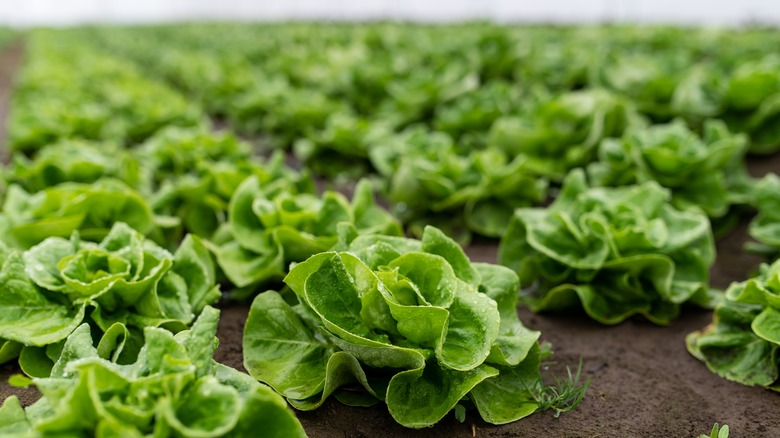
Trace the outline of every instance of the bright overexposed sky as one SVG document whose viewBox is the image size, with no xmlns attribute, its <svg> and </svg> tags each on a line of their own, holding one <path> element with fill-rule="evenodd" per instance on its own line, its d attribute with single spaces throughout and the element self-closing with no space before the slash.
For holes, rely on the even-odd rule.
<svg viewBox="0 0 780 438">
<path fill-rule="evenodd" d="M 754 22 L 780 24 L 780 0 L 513 0 L 256 0 L 0 0 L 0 24 L 22 26 L 118 22 L 129 23 L 193 20 L 247 20 L 326 19 L 353 20 L 390 19 L 431 21 L 451 21 L 471 19 L 487 19 L 506 22 L 615 22 L 668 23 L 714 25 L 740 25 Z"/>
</svg>

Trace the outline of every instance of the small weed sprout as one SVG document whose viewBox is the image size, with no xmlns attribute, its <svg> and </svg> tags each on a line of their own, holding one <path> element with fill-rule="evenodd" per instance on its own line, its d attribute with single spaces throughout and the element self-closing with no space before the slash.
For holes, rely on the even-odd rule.
<svg viewBox="0 0 780 438">
<path fill-rule="evenodd" d="M 567 366 L 567 378 L 560 378 L 553 375 L 554 384 L 545 385 L 541 378 L 535 382 L 534 386 L 528 389 L 534 399 L 539 405 L 537 412 L 546 411 L 552 409 L 556 419 L 562 413 L 570 411 L 580 404 L 590 383 L 589 377 L 581 384 L 582 362 L 581 358 L 576 372 L 572 373 L 571 369 Z"/>
<path fill-rule="evenodd" d="M 717 423 L 715 423 L 709 435 L 702 434 L 698 438 L 728 438 L 729 434 L 729 426 L 724 424 L 721 428 Z"/>
</svg>

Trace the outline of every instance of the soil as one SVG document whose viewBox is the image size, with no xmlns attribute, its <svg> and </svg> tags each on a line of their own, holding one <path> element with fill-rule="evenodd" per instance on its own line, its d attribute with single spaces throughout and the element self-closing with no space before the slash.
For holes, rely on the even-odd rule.
<svg viewBox="0 0 780 438">
<path fill-rule="evenodd" d="M 730 425 L 732 438 L 751 437 L 780 437 L 780 394 L 727 381 L 709 372 L 705 366 L 686 352 L 684 338 L 690 332 L 702 328 L 711 321 L 712 312 L 686 307 L 682 316 L 667 327 L 660 327 L 637 318 L 612 327 L 603 326 L 581 315 L 536 315 L 524 308 L 517 311 L 527 326 L 542 331 L 542 340 L 554 344 L 553 362 L 544 368 L 547 374 L 565 375 L 567 366 L 574 369 L 582 358 L 584 377 L 590 379 L 590 386 L 580 406 L 556 419 L 550 412 L 536 414 L 517 422 L 500 426 L 485 424 L 475 413 L 468 413 L 465 423 L 459 423 L 451 413 L 434 427 L 420 430 L 405 429 L 394 422 L 383 405 L 367 408 L 349 408 L 331 399 L 315 412 L 296 412 L 310 437 L 550 437 L 695 437 L 710 430 L 715 422 Z M 718 242 L 718 259 L 712 270 L 712 282 L 715 287 L 726 287 L 730 282 L 746 279 L 762 260 L 743 251 L 742 246 L 747 239 L 745 218 L 741 226 Z M 218 361 L 243 370 L 241 347 L 243 326 L 248 310 L 248 304 L 223 302 L 218 336 L 221 344 L 215 356 Z M 0 118 L 6 118 L 9 78 L 20 57 L 20 47 L 15 47 L 0 54 Z M 0 400 L 15 393 L 26 406 L 39 397 L 35 390 L 9 387 L 8 376 L 21 372 L 15 364 L 0 365 Z M 496 242 L 480 241 L 467 249 L 474 261 L 496 262 Z M 780 155 L 770 158 L 751 159 L 749 163 L 755 175 L 780 168 Z M 0 127 L 0 139 L 4 138 L 4 130 Z"/>
</svg>

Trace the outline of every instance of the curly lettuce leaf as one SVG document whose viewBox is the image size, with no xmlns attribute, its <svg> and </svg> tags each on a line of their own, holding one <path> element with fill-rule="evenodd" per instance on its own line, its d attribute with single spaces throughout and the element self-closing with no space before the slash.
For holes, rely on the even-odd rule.
<svg viewBox="0 0 780 438">
<path fill-rule="evenodd" d="M 780 346 L 780 264 L 776 262 L 771 265 L 762 264 L 759 275 L 741 283 L 733 283 L 726 292 L 725 299 L 716 307 L 713 322 L 702 330 L 689 334 L 686 341 L 689 352 L 698 359 L 704 362 L 711 371 L 727 379 L 751 386 L 761 386 L 780 391 L 777 351 Z"/>
<path fill-rule="evenodd" d="M 394 211 L 409 227 L 412 233 L 419 236 L 426 224 L 433 223 L 442 227 L 451 235 L 463 235 L 460 241 L 468 242 L 471 233 L 492 237 L 499 237 L 505 229 L 514 208 L 539 204 L 544 200 L 547 194 L 547 180 L 527 171 L 528 160 L 525 156 L 511 157 L 506 153 L 493 148 L 479 151 L 459 151 L 451 139 L 439 133 L 426 133 L 421 130 L 409 130 L 399 135 L 398 141 L 376 146 L 372 151 L 372 161 L 389 181 L 387 193 L 389 199 L 395 203 Z"/>
<path fill-rule="evenodd" d="M 372 170 L 368 160 L 370 147 L 382 141 L 391 134 L 390 126 L 380 120 L 373 120 L 357 116 L 349 112 L 339 112 L 329 116 L 322 130 L 312 132 L 294 142 L 293 148 L 295 155 L 317 174 L 332 177 L 338 177 L 342 178 L 346 175 L 353 177 L 360 177 Z"/>
<path fill-rule="evenodd" d="M 4 401 L 0 408 L 0 433 L 4 436 L 12 437 L 31 436 L 31 426 L 19 401 L 16 396 L 11 396 Z"/>
<path fill-rule="evenodd" d="M 67 139 L 40 149 L 33 159 L 20 155 L 13 155 L 11 164 L 4 172 L 6 181 L 10 184 L 18 184 L 28 191 L 37 192 L 66 182 L 85 183 L 92 183 L 102 178 L 112 178 L 120 180 L 132 187 L 139 188 L 143 186 L 144 178 L 140 163 L 130 152 L 122 150 L 113 144 L 89 142 L 76 139 Z"/>
<path fill-rule="evenodd" d="M 775 173 L 770 173 L 756 183 L 754 190 L 754 196 L 753 203 L 758 212 L 757 216 L 752 220 L 749 226 L 749 234 L 760 244 L 751 248 L 766 254 L 771 257 L 777 254 L 780 249 L 780 179 Z"/>
<path fill-rule="evenodd" d="M 227 222 L 230 199 L 244 180 L 251 176 L 258 178 L 263 184 L 288 185 L 299 190 L 313 190 L 313 184 L 306 172 L 297 172 L 287 167 L 281 154 L 275 154 L 266 161 L 253 158 L 251 147 L 231 134 L 222 132 L 216 133 L 202 127 L 190 128 L 171 127 L 162 131 L 132 152 L 144 165 L 143 170 L 148 183 L 149 203 L 156 215 L 166 221 L 166 227 L 155 235 L 156 239 L 166 243 L 167 247 L 174 247 L 187 232 L 211 239 Z"/>
<path fill-rule="evenodd" d="M 3 291 L 0 296 L 0 338 L 31 346 L 42 346 L 54 343 L 64 339 L 81 323 L 85 315 L 85 305 L 81 303 L 69 303 L 54 295 L 47 294 L 45 289 L 38 287 L 26 274 L 24 261 L 20 253 L 12 253 L 6 260 L 0 272 L 0 282 Z"/>
</svg>

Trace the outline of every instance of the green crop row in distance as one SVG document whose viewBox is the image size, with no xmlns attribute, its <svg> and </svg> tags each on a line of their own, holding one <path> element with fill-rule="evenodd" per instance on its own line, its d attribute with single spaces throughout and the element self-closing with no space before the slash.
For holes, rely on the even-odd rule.
<svg viewBox="0 0 780 438">
<path fill-rule="evenodd" d="M 755 29 L 735 31 L 672 28 L 501 26 L 481 23 L 435 26 L 400 25 L 387 23 L 356 25 L 290 23 L 258 25 L 198 25 L 92 29 L 82 31 L 108 50 L 125 55 L 150 74 L 165 81 L 199 101 L 206 112 L 225 121 L 236 130 L 262 139 L 265 145 L 288 148 L 317 174 L 340 177 L 379 173 L 396 213 L 418 236 L 425 224 L 433 223 L 467 243 L 472 233 L 495 238 L 503 234 L 514 207 L 538 205 L 546 199 L 546 180 L 560 183 L 571 168 L 594 165 L 594 184 L 621 185 L 652 178 L 675 192 L 685 191 L 680 182 L 689 180 L 692 167 L 717 170 L 685 194 L 676 194 L 675 201 L 699 206 L 717 221 L 718 231 L 734 223 L 729 207 L 748 202 L 750 181 L 738 167 L 744 152 L 768 153 L 780 148 L 775 122 L 780 80 L 768 42 L 780 40 L 778 31 Z M 673 123 L 674 128 L 642 134 L 649 123 Z M 685 157 L 678 164 L 659 164 L 669 156 Z M 622 139 L 623 148 L 606 139 Z M 155 49 L 159 40 L 168 42 L 164 48 Z M 650 166 L 650 172 L 630 169 Z"/>
</svg>

